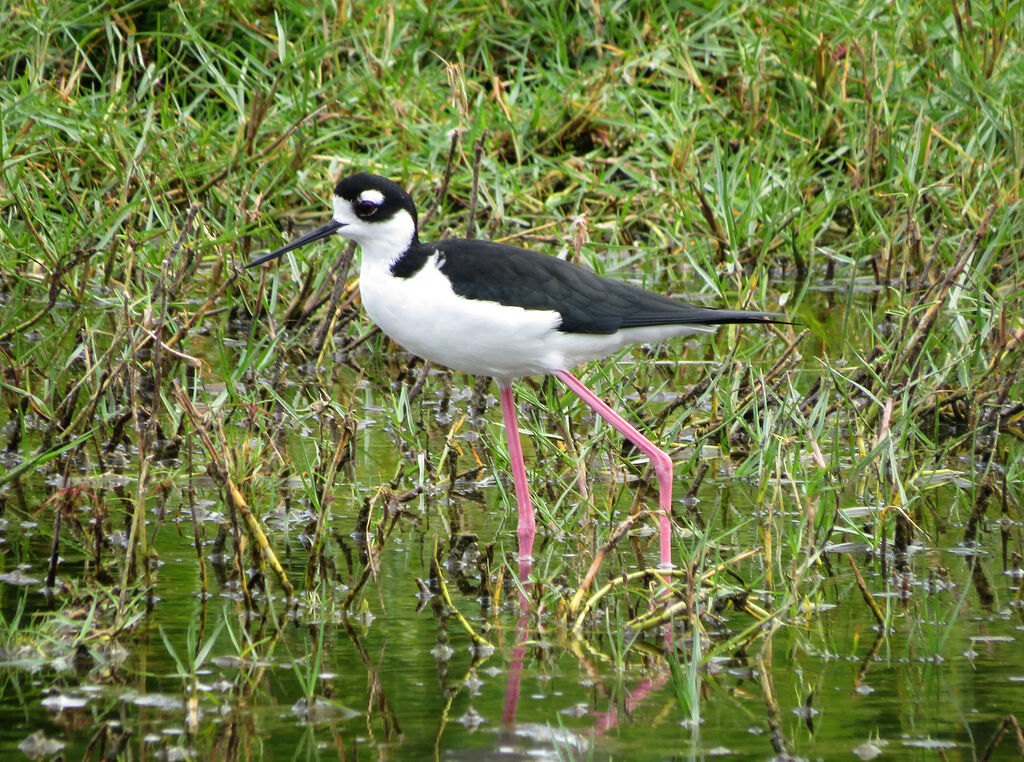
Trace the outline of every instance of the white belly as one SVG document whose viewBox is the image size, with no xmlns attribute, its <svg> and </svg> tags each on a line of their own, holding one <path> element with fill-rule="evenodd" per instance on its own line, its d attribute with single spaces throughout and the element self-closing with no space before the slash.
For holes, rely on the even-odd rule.
<svg viewBox="0 0 1024 762">
<path fill-rule="evenodd" d="M 437 267 L 436 258 L 432 258 L 411 278 L 394 278 L 383 264 L 363 260 L 360 283 L 363 305 L 370 318 L 390 337 L 407 350 L 425 359 L 461 372 L 492 377 L 505 386 L 515 378 L 569 369 L 580 362 L 601 358 L 633 343 L 659 341 L 673 336 L 710 330 L 685 326 L 660 326 L 624 330 L 614 334 L 570 334 L 559 331 L 560 316 L 556 311 L 531 310 L 480 300 L 468 300 L 455 294 L 448 280 Z"/>
</svg>

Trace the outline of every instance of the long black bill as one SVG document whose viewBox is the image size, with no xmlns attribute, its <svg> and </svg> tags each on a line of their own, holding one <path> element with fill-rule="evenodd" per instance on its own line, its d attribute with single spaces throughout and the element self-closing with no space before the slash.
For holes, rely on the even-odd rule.
<svg viewBox="0 0 1024 762">
<path fill-rule="evenodd" d="M 288 252 L 308 244 L 328 237 L 335 233 L 344 224 L 333 220 L 305 234 L 288 244 L 262 257 L 247 264 L 246 269 L 257 266 L 281 256 Z"/>
</svg>

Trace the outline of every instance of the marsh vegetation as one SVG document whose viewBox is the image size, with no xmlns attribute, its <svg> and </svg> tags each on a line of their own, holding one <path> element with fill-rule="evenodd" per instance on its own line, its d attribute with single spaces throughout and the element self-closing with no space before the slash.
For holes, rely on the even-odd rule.
<svg viewBox="0 0 1024 762">
<path fill-rule="evenodd" d="M 100 759 L 563 759 L 768 758 L 1005 759 L 1023 756 L 1022 466 L 1024 66 L 1022 5 L 570 3 L 276 3 L 55 2 L 0 4 L 0 648 L 4 755 Z M 549 252 L 694 303 L 791 313 L 796 325 L 736 329 L 631 351 L 579 370 L 589 385 L 672 452 L 677 468 L 673 574 L 657 574 L 656 493 L 646 461 L 549 379 L 526 379 L 516 387 L 540 534 L 529 585 L 516 584 L 514 501 L 493 385 L 425 364 L 394 347 L 359 311 L 357 254 L 340 243 L 285 257 L 274 269 L 241 272 L 246 261 L 323 220 L 336 176 L 364 168 L 400 180 L 418 200 L 424 233 L 483 236 Z"/>
</svg>

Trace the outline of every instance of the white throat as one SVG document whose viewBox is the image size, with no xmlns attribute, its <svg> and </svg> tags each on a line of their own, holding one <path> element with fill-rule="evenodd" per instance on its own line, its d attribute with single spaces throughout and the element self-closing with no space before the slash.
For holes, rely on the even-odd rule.
<svg viewBox="0 0 1024 762">
<path fill-rule="evenodd" d="M 334 219 L 344 226 L 338 229 L 339 234 L 361 245 L 364 267 L 369 264 L 388 267 L 408 249 L 416 232 L 416 226 L 410 214 L 404 210 L 400 210 L 387 220 L 372 222 L 360 219 L 354 213 L 348 200 L 335 197 L 334 202 Z"/>
</svg>

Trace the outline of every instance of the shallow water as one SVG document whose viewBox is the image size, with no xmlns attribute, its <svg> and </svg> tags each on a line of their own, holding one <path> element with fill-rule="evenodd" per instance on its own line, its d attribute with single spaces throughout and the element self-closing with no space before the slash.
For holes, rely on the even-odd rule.
<svg viewBox="0 0 1024 762">
<path fill-rule="evenodd" d="M 660 632 L 631 641 L 621 631 L 631 605 L 643 611 L 643 588 L 600 609 L 577 638 L 570 633 L 560 613 L 589 562 L 588 542 L 541 521 L 534 572 L 541 588 L 524 618 L 505 558 L 515 553 L 514 514 L 485 454 L 503 435 L 492 408 L 486 423 L 459 429 L 460 470 L 479 452 L 487 467 L 460 483 L 450 499 L 430 472 L 445 444 L 443 432 L 468 409 L 471 389 L 427 387 L 423 399 L 405 407 L 340 366 L 330 381 L 334 399 L 353 398 L 359 423 L 352 465 L 337 474 L 328 527 L 329 583 L 305 589 L 311 493 L 301 473 L 278 484 L 271 463 L 243 487 L 299 593 L 295 617 L 271 574 L 269 612 L 257 587 L 257 619 L 251 617 L 230 568 L 215 565 L 214 539 L 227 511 L 220 492 L 202 472 L 169 485 L 165 502 L 150 501 L 156 599 L 132 635 L 91 628 L 87 603 L 44 625 L 33 615 L 49 608 L 41 592 L 51 516 L 41 505 L 52 493 L 53 477 L 25 477 L 4 518 L 1 592 L 5 631 L 0 747 L 7 757 L 35 731 L 62 744 L 65 758 L 97 757 L 119 747 L 123 758 L 280 759 L 769 759 L 781 745 L 792 757 L 810 759 L 978 759 L 1005 717 L 1024 708 L 1022 576 L 1009 571 L 1009 553 L 1020 549 L 1020 516 L 985 517 L 974 546 L 962 546 L 973 484 L 954 473 L 963 461 L 936 472 L 923 505 L 939 518 L 916 535 L 903 576 L 866 551 L 855 529 L 879 518 L 852 484 L 838 490 L 841 514 L 832 543 L 849 541 L 802 570 L 804 598 L 783 603 L 773 599 L 765 579 L 791 576 L 805 557 L 786 530 L 800 524 L 801 509 L 766 516 L 756 509 L 761 484 L 707 447 L 712 470 L 695 497 L 724 558 L 767 542 L 795 543 L 766 561 L 755 557 L 734 567 L 735 592 L 745 588 L 774 617 L 760 628 L 774 633 L 757 639 L 757 622 L 728 604 L 702 619 L 701 666 L 690 684 L 700 695 L 695 707 L 686 692 L 692 637 L 681 621 L 674 632 L 670 656 Z M 344 618 L 337 606 L 366 564 L 366 540 L 357 532 L 359 508 L 396 474 L 395 494 L 421 486 L 384 543 L 378 570 Z M 571 480 L 543 449 L 528 455 L 541 505 L 577 506 Z M 416 580 L 429 581 L 436 542 L 454 603 L 495 652 L 477 659 L 465 630 Z M 609 473 L 589 473 L 597 506 L 616 501 L 616 512 L 585 524 L 606 530 L 624 517 L 635 482 L 610 488 Z M 92 478 L 86 469 L 76 485 L 115 506 L 134 493 L 133 476 Z M 316 462 L 317 429 L 286 425 L 282 443 L 295 463 Z M 191 498 L 204 520 L 210 596 L 202 600 L 190 515 Z M 890 619 L 883 635 L 855 583 L 850 557 Z M 493 541 L 490 585 L 498 604 L 482 594 L 474 563 Z M 86 560 L 66 553 L 58 575 L 74 592 Z M 690 483 L 692 452 L 677 467 L 677 501 Z M 710 651 L 745 629 L 752 633 L 751 643 Z M 625 546 L 610 559 L 616 569 L 636 568 Z M 304 390 L 317 382 L 295 371 L 285 389 Z M 1016 758 L 1012 732 L 991 758 Z M 383 499 L 370 519 L 371 534 L 386 525 Z M 448 538 L 471 536 L 466 550 L 451 555 Z M 36 506 L 36 515 L 20 515 L 13 505 Z M 654 521 L 639 521 L 644 544 Z M 303 702 L 310 691 L 320 702 L 311 711 Z M 772 488 L 802 489 L 777 477 Z M 85 501 L 82 524 L 96 502 Z"/>
<path fill-rule="evenodd" d="M 682 709 L 657 638 L 648 638 L 646 658 L 637 650 L 615 665 L 615 633 L 590 632 L 574 642 L 551 614 L 527 619 L 527 638 L 520 648 L 515 607 L 505 604 L 497 617 L 471 597 L 456 596 L 457 605 L 497 650 L 474 665 L 470 641 L 452 618 L 437 618 L 429 605 L 421 608 L 414 577 L 425 579 L 435 530 L 407 524 L 387 542 L 378 576 L 347 626 L 315 628 L 285 624 L 276 639 L 267 625 L 257 664 L 238 663 L 241 606 L 231 585 L 213 586 L 214 596 L 202 604 L 187 522 L 166 522 L 159 530 L 158 602 L 117 681 L 96 680 L 96 664 L 83 674 L 62 663 L 42 663 L 34 675 L 7 665 L 0 746 L 10 751 L 35 728 L 66 743 L 66 758 L 82 757 L 101 729 L 108 745 L 120 738 L 141 756 L 227 758 L 566 759 L 762 758 L 771 757 L 769 715 L 756 662 L 739 657 L 716 657 L 700 675 L 700 724 L 693 728 Z M 831 556 L 834 574 L 821 587 L 805 626 L 791 623 L 773 635 L 765 659 L 779 703 L 781 732 L 794 756 L 809 758 L 870 758 L 877 750 L 890 759 L 973 759 L 984 749 L 1002 718 L 1024 706 L 1024 665 L 1019 580 L 1000 572 L 997 532 L 985 534 L 982 560 L 997 598 L 989 612 L 979 607 L 960 548 L 920 548 L 912 557 L 915 585 L 894 615 L 890 633 L 878 640 L 874 622 L 853 583 L 843 555 Z M 193 680 L 180 680 L 165 642 L 184 653 L 190 628 L 195 634 L 205 604 L 207 638 L 216 633 L 215 645 Z M 471 504 L 465 511 L 482 537 L 512 534 L 491 489 L 484 492 L 491 509 Z M 319 673 L 318 693 L 329 692 L 334 702 L 310 721 L 296 704 L 303 696 L 299 675 Z M 9 620 L 22 596 L 30 609 L 44 606 L 38 583 L 19 587 L 4 585 L 4 614 Z M 354 520 L 345 505 L 334 506 L 334 529 L 355 556 Z M 291 576 L 301 580 L 306 556 L 295 539 L 302 525 L 291 527 Z M 873 591 L 886 589 L 875 565 L 862 555 L 855 556 Z M 948 567 L 949 589 L 928 591 L 929 568 Z M 323 637 L 320 670 L 307 665 L 319 634 Z M 732 612 L 722 626 L 746 627 L 743 615 Z M 734 501 L 748 494 L 743 483 L 728 490 Z M 217 507 L 215 492 L 202 488 L 199 493 Z M 347 563 L 340 546 L 333 556 L 340 567 Z M 180 508 L 172 497 L 165 509 L 170 516 Z M 60 571 L 73 577 L 77 568 L 70 561 Z"/>
</svg>

